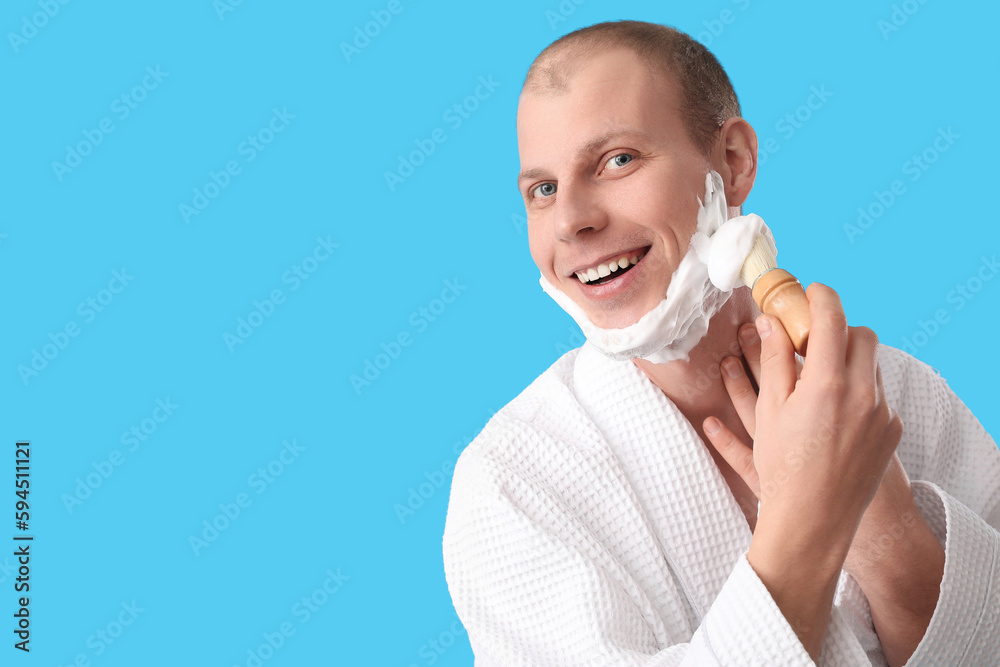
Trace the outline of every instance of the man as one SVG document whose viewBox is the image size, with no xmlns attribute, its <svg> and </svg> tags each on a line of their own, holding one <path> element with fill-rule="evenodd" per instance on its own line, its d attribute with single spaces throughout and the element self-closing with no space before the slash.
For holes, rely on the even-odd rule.
<svg viewBox="0 0 1000 667">
<path fill-rule="evenodd" d="M 878 342 L 871 330 L 849 326 L 835 291 L 816 283 L 808 288 L 811 324 L 808 354 L 800 367 L 780 322 L 758 313 L 745 287 L 734 290 L 687 359 L 652 364 L 647 358 L 613 362 L 588 344 L 565 355 L 493 418 L 457 463 L 444 538 L 445 569 L 455 607 L 467 628 L 478 666 L 499 665 L 996 664 L 1000 641 L 1000 451 L 971 414 L 930 367 Z M 597 328 L 627 328 L 661 302 L 696 230 L 699 204 L 706 196 L 706 173 L 720 174 L 731 218 L 738 215 L 755 179 L 757 142 L 722 67 L 702 45 L 665 26 L 623 20 L 574 31 L 543 50 L 530 69 L 519 102 L 517 129 L 531 254 L 544 279 L 575 303 Z"/>
</svg>

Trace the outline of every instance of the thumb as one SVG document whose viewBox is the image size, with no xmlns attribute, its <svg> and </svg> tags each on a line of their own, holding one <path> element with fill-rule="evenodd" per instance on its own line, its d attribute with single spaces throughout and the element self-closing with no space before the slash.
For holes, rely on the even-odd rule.
<svg viewBox="0 0 1000 667">
<path fill-rule="evenodd" d="M 758 499 L 760 498 L 760 481 L 754 463 L 752 448 L 746 445 L 720 420 L 714 417 L 708 417 L 703 424 L 703 429 L 711 444 L 722 456 L 729 465 L 742 479 Z"/>
</svg>

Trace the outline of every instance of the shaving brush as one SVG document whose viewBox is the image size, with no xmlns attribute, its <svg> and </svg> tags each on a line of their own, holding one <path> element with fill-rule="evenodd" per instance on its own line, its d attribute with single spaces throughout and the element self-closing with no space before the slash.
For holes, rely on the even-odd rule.
<svg viewBox="0 0 1000 667">
<path fill-rule="evenodd" d="M 804 357 L 807 348 L 810 323 L 808 301 L 803 287 L 797 279 L 785 270 L 777 268 L 776 256 L 762 235 L 758 233 L 753 247 L 741 269 L 740 278 L 744 284 L 751 288 L 753 298 L 761 312 L 774 317 L 780 321 L 790 339 L 797 354 Z"/>
</svg>

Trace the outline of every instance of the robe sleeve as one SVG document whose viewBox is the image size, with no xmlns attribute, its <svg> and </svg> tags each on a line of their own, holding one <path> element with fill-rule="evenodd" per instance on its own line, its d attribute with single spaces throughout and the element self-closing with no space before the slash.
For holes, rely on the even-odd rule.
<svg viewBox="0 0 1000 667">
<path fill-rule="evenodd" d="M 685 637 L 646 603 L 637 583 L 613 561 L 600 557 L 601 545 L 547 486 L 543 475 L 529 479 L 490 457 L 488 448 L 469 447 L 456 465 L 443 542 L 446 579 L 457 613 L 467 629 L 477 667 L 572 667 L 757 665 L 773 667 L 815 665 L 743 553 L 700 625 Z M 834 607 L 819 665 L 868 665 L 868 660 L 843 615 Z M 527 446 L 515 440 L 510 447 Z"/>
<path fill-rule="evenodd" d="M 914 494 L 921 511 L 945 549 L 945 565 L 937 606 L 924 636 L 907 665 L 937 665 L 974 666 L 990 664 L 1000 660 L 1000 535 L 997 530 L 995 512 L 992 525 L 935 484 L 923 481 L 914 482 Z"/>
<path fill-rule="evenodd" d="M 897 350 L 883 347 L 882 356 L 890 363 L 904 364 L 905 372 L 896 375 L 904 379 L 894 406 L 904 421 L 904 441 L 900 446 L 900 458 L 911 477 L 914 495 L 919 509 L 945 550 L 945 564 L 937 606 L 924 636 L 907 665 L 941 665 L 966 666 L 997 664 L 1000 654 L 1000 482 L 1000 450 L 975 417 L 933 368 Z"/>
<path fill-rule="evenodd" d="M 895 348 L 881 346 L 880 355 L 891 403 L 904 421 L 904 434 L 898 450 L 903 466 L 911 477 L 915 502 L 945 551 L 945 565 L 937 606 L 923 638 L 906 666 L 938 665 L 973 666 L 998 663 L 1000 652 L 1000 450 L 971 412 L 933 368 Z M 872 666 L 887 665 L 873 625 L 867 599 L 855 580 L 845 573 L 840 580 L 835 602 L 866 653 Z"/>
</svg>

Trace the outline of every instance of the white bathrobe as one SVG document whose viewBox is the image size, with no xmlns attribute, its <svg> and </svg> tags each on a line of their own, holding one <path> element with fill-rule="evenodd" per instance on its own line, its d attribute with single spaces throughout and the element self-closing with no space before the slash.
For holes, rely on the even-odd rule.
<svg viewBox="0 0 1000 667">
<path fill-rule="evenodd" d="M 746 520 L 706 447 L 684 416 L 632 362 L 612 362 L 587 344 L 566 354 L 491 419 L 456 464 L 443 541 L 445 572 L 454 605 L 469 634 L 478 667 L 730 665 L 814 665 L 746 558 L 751 536 Z M 946 560 L 936 612 L 909 665 L 1000 665 L 1000 450 L 974 417 L 932 368 L 896 349 L 881 346 L 880 359 L 890 405 L 899 412 L 905 426 L 898 453 L 912 481 L 918 507 L 945 548 Z M 855 581 L 842 573 L 819 665 L 886 665 L 865 598 Z"/>
</svg>

